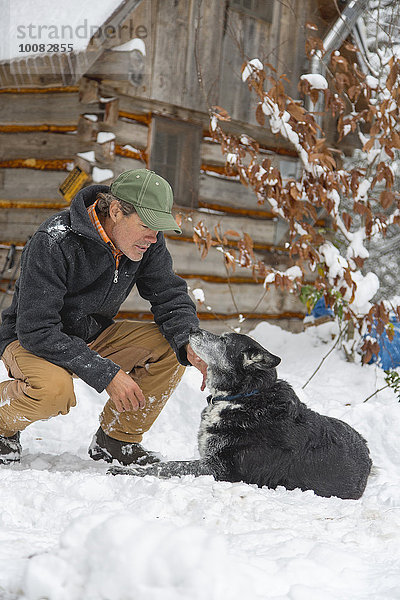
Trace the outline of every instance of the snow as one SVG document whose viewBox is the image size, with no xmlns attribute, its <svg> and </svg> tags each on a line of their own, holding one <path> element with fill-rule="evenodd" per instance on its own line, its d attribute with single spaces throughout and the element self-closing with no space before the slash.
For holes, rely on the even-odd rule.
<svg viewBox="0 0 400 600">
<path fill-rule="evenodd" d="M 197 289 L 193 289 L 192 292 L 193 295 L 197 302 L 204 303 L 205 299 L 204 291 L 200 288 L 195 288 Z"/>
<path fill-rule="evenodd" d="M 367 314 L 371 307 L 370 301 L 379 289 L 379 280 L 375 273 L 370 272 L 364 275 L 359 271 L 351 271 L 351 278 L 356 284 L 355 294 L 350 306 L 357 316 L 361 316 Z M 328 268 L 328 275 L 333 285 L 335 278 L 338 277 L 342 280 L 336 283 L 337 288 L 343 287 L 347 290 L 343 296 L 345 301 L 351 302 L 353 291 L 348 285 L 344 278 L 344 273 L 349 264 L 346 258 L 341 255 L 338 249 L 330 242 L 326 242 L 320 246 L 319 251 Z M 348 257 L 351 262 L 353 257 L 359 256 L 366 259 L 369 254 L 363 243 L 363 231 L 361 230 L 350 235 L 352 241 L 348 248 Z"/>
<path fill-rule="evenodd" d="M 29 48 L 43 43 L 46 47 L 56 44 L 72 44 L 74 52 L 84 51 L 92 37 L 121 3 L 120 0 L 103 0 L 99 2 L 82 2 L 82 0 L 69 0 L 68 3 L 51 0 L 14 0 L 10 2 L 3 2 L 2 13 L 2 18 L 0 22 L 0 61 L 6 61 L 15 58 L 24 58 L 39 52 Z M 22 56 L 19 50 L 19 44 L 24 44 L 24 52 Z M 10 13 L 7 19 L 7 9 Z"/>
<path fill-rule="evenodd" d="M 123 44 L 118 46 L 114 46 L 114 47 L 110 49 L 113 51 L 125 52 L 129 52 L 134 50 L 138 50 L 139 52 L 145 56 L 146 54 L 145 44 L 143 40 L 139 38 L 134 38 Z"/>
<path fill-rule="evenodd" d="M 307 80 L 310 85 L 311 89 L 323 90 L 328 88 L 328 84 L 327 81 L 324 76 L 314 73 L 308 73 L 310 74 L 305 74 L 301 76 L 300 80 Z"/>
<path fill-rule="evenodd" d="M 294 267 L 289 267 L 285 272 L 285 274 L 289 279 L 293 280 L 297 278 L 301 278 L 302 276 L 302 272 L 299 266 L 292 266 Z"/>
<path fill-rule="evenodd" d="M 364 180 L 360 182 L 357 193 L 354 201 L 358 201 L 367 198 L 368 192 L 371 186 L 371 182 L 368 179 L 364 179 Z"/>
<path fill-rule="evenodd" d="M 100 144 L 106 143 L 106 142 L 114 140 L 116 137 L 114 133 L 110 132 L 104 132 L 100 131 L 102 132 L 98 132 L 96 141 Z"/>
<path fill-rule="evenodd" d="M 240 142 L 244 145 L 250 145 L 250 140 L 246 135 L 242 134 L 240 137 Z"/>
<path fill-rule="evenodd" d="M 379 279 L 375 273 L 371 272 L 367 273 L 365 276 L 359 271 L 352 272 L 352 278 L 357 285 L 354 299 L 350 306 L 356 315 L 363 315 L 368 313 L 372 305 L 369 301 L 374 297 L 379 288 Z M 350 299 L 350 289 L 345 296 L 346 301 Z"/>
<path fill-rule="evenodd" d="M 94 167 L 92 173 L 92 178 L 94 183 L 100 183 L 109 179 L 113 178 L 114 174 L 112 170 L 110 169 L 104 169 L 96 167 Z"/>
<path fill-rule="evenodd" d="M 94 163 L 96 159 L 95 158 L 95 152 L 93 151 L 89 151 L 87 152 L 77 153 L 77 156 L 87 161 L 87 162 Z"/>
<path fill-rule="evenodd" d="M 354 232 L 351 236 L 351 242 L 347 249 L 347 258 L 358 257 L 365 259 L 369 257 L 369 253 L 367 249 L 364 245 L 365 237 L 365 230 L 361 229 Z"/>
<path fill-rule="evenodd" d="M 298 278 L 302 278 L 302 272 L 299 266 L 294 266 L 290 267 L 285 271 L 274 270 L 267 274 L 265 278 L 263 283 L 264 287 L 265 287 L 275 281 L 277 275 L 289 277 L 288 278 L 293 281 Z"/>
<path fill-rule="evenodd" d="M 343 136 L 347 136 L 350 132 L 351 133 L 352 128 L 350 124 L 345 124 L 343 127 Z"/>
<path fill-rule="evenodd" d="M 94 114 L 89 114 L 85 113 L 84 116 L 87 119 L 93 122 L 97 122 L 98 120 L 98 115 Z"/>
<path fill-rule="evenodd" d="M 106 399 L 78 379 L 74 384 L 79 404 L 69 414 L 31 425 L 22 434 L 23 455 L 21 465 L 0 467 L 0 599 L 5 600 L 218 600 L 398 600 L 400 585 L 400 436 L 400 403 L 388 388 L 364 403 L 365 398 L 384 385 L 383 372 L 377 367 L 348 363 L 336 347 L 304 391 L 302 387 L 332 346 L 336 325 L 330 322 L 296 335 L 262 322 L 252 335 L 272 352 L 283 358 L 277 373 L 293 385 L 301 400 L 318 411 L 347 421 L 367 438 L 375 466 L 362 499 L 358 501 L 316 497 L 312 492 L 261 489 L 240 483 L 216 482 L 210 477 L 159 480 L 155 478 L 113 477 L 106 475 L 107 465 L 91 461 L 86 449 L 98 424 L 98 415 Z M 197 456 L 196 437 L 200 412 L 205 405 L 207 392 L 200 392 L 201 374 L 193 369 L 189 369 L 152 430 L 146 434 L 143 444 L 170 459 L 189 459 Z M 7 377 L 4 367 L 0 366 L 0 376 Z"/>
<path fill-rule="evenodd" d="M 379 80 L 371 75 L 367 75 L 366 78 L 366 85 L 372 89 L 377 89 L 379 85 Z"/>
<path fill-rule="evenodd" d="M 263 70 L 263 65 L 259 59 L 258 58 L 254 58 L 248 62 L 242 73 L 242 81 L 245 82 L 255 71 L 259 70 Z"/>
<path fill-rule="evenodd" d="M 122 147 L 122 148 L 129 151 L 134 152 L 141 152 L 141 150 L 129 144 L 127 144 Z"/>
</svg>

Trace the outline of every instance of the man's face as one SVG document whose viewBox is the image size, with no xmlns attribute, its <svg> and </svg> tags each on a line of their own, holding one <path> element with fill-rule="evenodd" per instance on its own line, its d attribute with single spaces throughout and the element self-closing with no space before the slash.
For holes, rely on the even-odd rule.
<svg viewBox="0 0 400 600">
<path fill-rule="evenodd" d="M 148 247 L 157 241 L 157 232 L 147 227 L 136 213 L 126 216 L 122 212 L 118 207 L 114 210 L 110 209 L 110 216 L 109 225 L 107 233 L 110 238 L 116 247 L 132 261 L 140 261 Z"/>
</svg>

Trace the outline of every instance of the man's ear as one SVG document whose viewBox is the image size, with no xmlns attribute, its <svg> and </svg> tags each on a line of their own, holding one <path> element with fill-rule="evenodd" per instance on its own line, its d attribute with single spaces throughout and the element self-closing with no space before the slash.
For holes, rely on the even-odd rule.
<svg viewBox="0 0 400 600">
<path fill-rule="evenodd" d="M 242 352 L 243 358 L 243 366 L 246 367 L 252 366 L 252 367 L 260 369 L 271 369 L 276 367 L 281 361 L 281 359 L 264 349 L 260 350 L 255 348 L 248 348 Z"/>
<path fill-rule="evenodd" d="M 112 200 L 112 201 L 109 206 L 109 216 L 111 220 L 115 223 L 119 220 L 120 216 L 122 213 L 118 200 Z"/>
</svg>

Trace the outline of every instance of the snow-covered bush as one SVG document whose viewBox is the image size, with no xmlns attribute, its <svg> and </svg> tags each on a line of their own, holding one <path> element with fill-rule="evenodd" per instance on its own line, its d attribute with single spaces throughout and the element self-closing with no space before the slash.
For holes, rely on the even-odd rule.
<svg viewBox="0 0 400 600">
<path fill-rule="evenodd" d="M 246 136 L 235 137 L 225 132 L 223 122 L 229 120 L 229 115 L 219 106 L 211 110 L 211 136 L 220 143 L 227 158 L 227 169 L 239 175 L 241 182 L 253 189 L 260 204 L 268 202 L 274 213 L 288 223 L 290 236 L 290 254 L 297 269 L 295 276 L 276 271 L 262 262 L 255 260 L 250 236 L 244 236 L 236 253 L 231 249 L 225 253 L 226 265 L 251 267 L 257 277 L 263 277 L 265 286 L 273 284 L 300 294 L 305 285 L 311 282 L 317 297 L 323 296 L 339 318 L 351 323 L 351 331 L 363 336 L 370 331 L 373 324 L 378 335 L 385 329 L 391 335 L 389 316 L 390 310 L 400 317 L 400 308 L 379 298 L 379 273 L 371 260 L 365 268 L 372 244 L 382 244 L 389 230 L 391 238 L 400 223 L 400 195 L 395 186 L 396 168 L 400 146 L 400 59 L 393 54 L 383 63 L 380 71 L 367 75 L 360 67 L 359 50 L 349 42 L 340 51 L 336 50 L 329 58 L 327 76 L 313 73 L 303 75 L 298 85 L 304 100 L 294 100 L 285 91 L 285 75 L 280 76 L 272 66 L 254 58 L 243 65 L 242 79 L 258 97 L 256 117 L 260 126 L 269 126 L 272 132 L 290 142 L 295 149 L 302 164 L 301 177 L 283 180 L 279 171 L 268 158 L 261 160 L 257 143 Z M 312 26 L 306 47 L 307 57 L 323 56 L 323 46 Z M 320 122 L 329 124 L 328 118 L 337 125 L 337 148 L 330 148 Z M 195 240 L 206 254 L 211 242 L 211 234 L 202 224 L 196 228 Z M 367 336 L 363 338 L 363 358 L 367 362 L 378 349 L 375 337 Z M 349 160 L 339 147 L 350 134 L 353 144 L 359 142 L 355 160 Z M 323 121 L 312 111 L 323 101 Z M 325 221 L 325 227 L 321 227 L 321 219 Z"/>
</svg>

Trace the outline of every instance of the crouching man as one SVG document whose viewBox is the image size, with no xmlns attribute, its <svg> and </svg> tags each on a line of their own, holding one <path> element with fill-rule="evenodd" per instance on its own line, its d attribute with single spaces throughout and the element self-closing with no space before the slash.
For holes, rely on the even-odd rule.
<svg viewBox="0 0 400 600">
<path fill-rule="evenodd" d="M 182 233 L 172 214 L 173 192 L 166 180 L 146 168 L 123 172 L 111 186 L 92 185 L 79 192 L 68 208 L 42 224 L 26 246 L 21 259 L 21 270 L 11 306 L 3 312 L 0 328 L 0 354 L 11 379 L 0 383 L 0 464 L 19 462 L 21 453 L 20 432 L 35 421 L 67 413 L 76 403 L 72 377 L 77 376 L 99 392 L 106 390 L 109 398 L 100 416 L 100 425 L 89 448 L 91 458 L 110 462 L 114 459 L 125 465 L 158 461 L 155 454 L 141 447 L 142 434 L 149 429 L 182 377 L 186 365 L 194 364 L 205 375 L 206 366 L 194 353 L 188 344 L 190 330 L 198 325 L 195 306 L 188 295 L 186 283 L 175 274 L 162 232 L 170 230 Z M 150 301 L 155 323 L 128 321 L 114 322 L 114 317 L 135 284 L 142 297 Z"/>
</svg>

